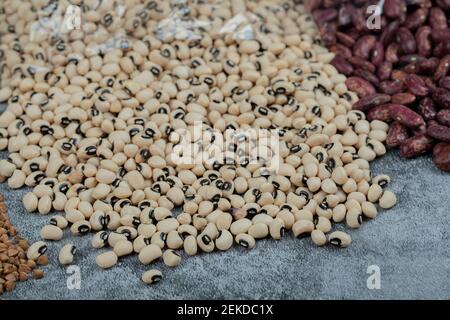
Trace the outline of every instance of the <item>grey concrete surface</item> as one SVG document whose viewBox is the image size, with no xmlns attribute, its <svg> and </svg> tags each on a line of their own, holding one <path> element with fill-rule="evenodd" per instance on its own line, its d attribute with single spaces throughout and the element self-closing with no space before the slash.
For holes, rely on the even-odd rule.
<svg viewBox="0 0 450 320">
<path fill-rule="evenodd" d="M 428 156 L 406 161 L 400 158 L 395 151 L 374 162 L 373 172 L 389 174 L 393 178 L 390 187 L 398 196 L 398 205 L 389 211 L 381 211 L 376 219 L 363 224 L 362 229 L 349 231 L 354 241 L 349 248 L 343 249 L 315 247 L 309 239 L 292 239 L 291 235 L 280 241 L 266 240 L 258 242 L 256 248 L 250 251 L 238 247 L 224 253 L 203 254 L 193 257 L 183 257 L 182 265 L 174 269 L 169 269 L 160 262 L 149 267 L 141 266 L 136 256 L 121 259 L 118 265 L 109 270 L 101 270 L 95 264 L 95 256 L 100 252 L 90 247 L 89 236 L 75 238 L 67 232 L 63 241 L 49 244 L 50 265 L 44 268 L 46 274 L 44 279 L 19 283 L 15 291 L 3 295 L 1 299 L 450 299 L 450 230 L 450 175 L 436 170 Z M 50 217 L 26 213 L 20 200 L 27 190 L 10 191 L 6 184 L 0 184 L 0 190 L 5 196 L 9 209 L 10 219 L 22 235 L 32 241 L 38 240 L 40 228 L 47 223 Z M 74 263 L 80 268 L 81 289 L 68 290 L 67 281 L 70 277 L 66 269 L 57 263 L 58 249 L 68 242 L 74 243 L 80 251 Z M 164 274 L 164 280 L 155 286 L 147 286 L 140 281 L 141 273 L 153 267 L 160 268 Z M 369 290 L 367 286 L 367 268 L 371 265 L 379 265 L 381 277 L 381 289 Z"/>
</svg>

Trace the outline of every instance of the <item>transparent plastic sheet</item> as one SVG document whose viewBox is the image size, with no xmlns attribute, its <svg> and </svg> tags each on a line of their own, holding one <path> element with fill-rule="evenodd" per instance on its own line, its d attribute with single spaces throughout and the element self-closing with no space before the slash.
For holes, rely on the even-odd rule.
<svg viewBox="0 0 450 320">
<path fill-rule="evenodd" d="M 59 114 L 55 121 L 59 125 L 66 115 L 71 119 L 82 122 L 84 117 L 69 109 L 74 106 L 86 109 L 86 105 L 95 105 L 102 110 L 106 96 L 112 96 L 111 87 L 115 90 L 113 99 L 128 105 L 125 101 L 138 88 L 149 87 L 155 91 L 160 90 L 161 83 L 151 81 L 165 75 L 159 73 L 164 60 L 138 64 L 142 54 L 151 56 L 153 51 L 190 50 L 187 54 L 175 53 L 183 63 L 192 64 L 188 57 L 197 55 L 196 46 L 202 41 L 212 48 L 214 42 L 232 44 L 255 39 L 259 46 L 267 48 L 270 38 L 290 35 L 316 36 L 314 24 L 305 14 L 298 25 L 281 23 L 274 18 L 277 14 L 289 12 L 295 4 L 291 1 L 279 1 L 209 0 L 186 0 L 156 1 L 123 0 L 47 1 L 36 0 L 28 2 L 13 1 L 12 5 L 3 6 L 0 15 L 2 40 L 0 45 L 1 55 L 1 69 L 1 88 L 6 86 L 16 91 L 27 78 L 25 86 L 44 81 L 50 86 L 34 89 L 41 94 L 11 102 L 23 104 L 30 103 L 37 104 L 42 111 L 54 111 Z M 109 76 L 99 79 L 91 79 L 91 72 L 82 72 L 80 65 L 100 59 L 115 62 L 118 56 L 128 56 L 138 67 L 130 74 L 114 74 L 120 81 L 113 83 Z M 223 54 L 211 51 L 203 53 L 201 59 L 223 60 Z M 55 92 L 65 92 L 70 98 L 54 98 Z M 89 87 L 84 93 L 79 92 L 79 84 Z M 98 87 L 93 87 L 83 82 L 98 82 Z M 194 76 L 193 83 L 200 80 Z M 298 64 L 306 63 L 300 59 Z M 16 95 L 13 91 L 11 100 Z M 251 6 L 251 12 L 246 9 Z"/>
</svg>

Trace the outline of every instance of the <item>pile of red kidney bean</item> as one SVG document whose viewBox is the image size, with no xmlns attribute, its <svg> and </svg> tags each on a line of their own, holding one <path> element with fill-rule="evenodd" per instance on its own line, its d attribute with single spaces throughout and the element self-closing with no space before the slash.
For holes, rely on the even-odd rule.
<svg viewBox="0 0 450 320">
<path fill-rule="evenodd" d="M 376 119 L 391 122 L 386 143 L 391 148 L 400 147 L 401 156 L 411 158 L 433 150 L 433 161 L 438 168 L 444 171 L 450 171 L 450 27 L 450 0 L 385 0 L 381 11 L 379 28 L 368 28 L 368 18 L 373 23 L 373 11 L 367 12 L 367 7 L 376 4 L 381 5 L 383 0 L 306 0 L 321 33 L 323 43 L 337 55 L 331 63 L 342 73 L 348 77 L 346 84 L 350 90 L 355 91 L 361 98 L 352 108 L 364 111 L 370 120 Z"/>
</svg>

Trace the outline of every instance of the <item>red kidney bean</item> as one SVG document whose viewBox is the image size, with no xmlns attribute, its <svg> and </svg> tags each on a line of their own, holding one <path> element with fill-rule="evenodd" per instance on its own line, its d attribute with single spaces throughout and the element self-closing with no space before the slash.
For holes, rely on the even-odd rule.
<svg viewBox="0 0 450 320">
<path fill-rule="evenodd" d="M 409 137 L 407 128 L 400 123 L 401 122 L 394 121 L 390 126 L 388 132 L 386 140 L 386 144 L 387 144 L 389 148 L 395 148 L 399 146 Z"/>
<path fill-rule="evenodd" d="M 347 78 L 346 83 L 348 89 L 357 93 L 359 97 L 362 97 L 373 94 L 375 93 L 375 89 L 372 84 L 371 84 L 367 81 L 359 77 L 352 76 L 352 77 Z"/>
<path fill-rule="evenodd" d="M 405 82 L 408 76 L 409 75 L 405 72 L 401 70 L 393 70 L 391 74 L 391 79 L 393 80 L 402 81 L 400 82 Z"/>
<path fill-rule="evenodd" d="M 450 0 L 436 0 L 436 4 L 441 8 L 444 10 L 450 10 Z"/>
<path fill-rule="evenodd" d="M 371 83 L 372 85 L 377 86 L 379 85 L 379 80 L 374 74 L 369 71 L 363 69 L 357 68 L 359 69 L 355 69 L 353 73 L 354 75 L 364 79 Z"/>
<path fill-rule="evenodd" d="M 383 10 L 384 10 L 384 14 L 389 18 L 393 19 L 398 18 L 400 17 L 404 8 L 404 7 L 401 0 L 385 0 Z"/>
<path fill-rule="evenodd" d="M 433 28 L 431 33 L 431 37 L 434 41 L 438 42 L 442 42 L 450 40 L 450 28 L 441 29 L 437 29 Z"/>
<path fill-rule="evenodd" d="M 421 77 L 414 74 L 411 74 L 406 80 L 406 86 L 411 93 L 417 96 L 427 96 L 429 91 L 424 81 Z"/>
<path fill-rule="evenodd" d="M 327 22 L 334 20 L 337 16 L 337 10 L 333 8 L 328 8 L 326 9 L 321 10 L 317 10 L 313 13 L 313 17 L 318 25 L 321 26 L 325 24 Z"/>
<path fill-rule="evenodd" d="M 436 89 L 438 87 L 435 84 L 435 83 L 431 77 L 428 77 L 424 76 L 422 77 L 424 81 L 426 86 L 432 91 Z"/>
<path fill-rule="evenodd" d="M 385 51 L 385 57 L 386 61 L 388 61 L 392 63 L 395 63 L 399 61 L 398 53 L 399 49 L 399 45 L 397 43 L 393 42 L 387 46 L 387 47 Z"/>
<path fill-rule="evenodd" d="M 406 18 L 404 25 L 406 28 L 411 29 L 415 29 L 422 25 L 426 20 L 428 15 L 428 10 L 425 8 L 418 8 Z"/>
<path fill-rule="evenodd" d="M 425 124 L 424 120 L 419 114 L 407 107 L 403 105 L 395 104 L 391 104 L 389 105 L 390 113 L 391 117 L 395 120 L 399 122 L 408 127 L 418 127 L 421 125 Z"/>
<path fill-rule="evenodd" d="M 434 7 L 430 9 L 429 18 L 429 22 L 430 26 L 434 29 L 444 29 L 448 27 L 446 15 L 442 9 L 438 7 Z"/>
<path fill-rule="evenodd" d="M 354 38 L 353 38 L 349 35 L 345 33 L 341 32 L 337 31 L 339 32 L 336 32 L 336 36 L 337 40 L 345 46 L 350 47 L 352 47 L 355 42 Z"/>
<path fill-rule="evenodd" d="M 359 57 L 353 56 L 347 60 L 356 68 L 359 68 L 367 70 L 373 73 L 376 69 L 374 65 L 370 62 Z"/>
<path fill-rule="evenodd" d="M 352 74 L 354 69 L 353 67 L 347 60 L 340 56 L 335 56 L 331 62 L 332 65 L 341 73 L 347 76 L 348 76 Z"/>
<path fill-rule="evenodd" d="M 432 99 L 428 97 L 425 97 L 420 101 L 418 109 L 420 115 L 427 121 L 435 118 L 436 114 L 436 110 L 434 106 L 434 103 Z"/>
<path fill-rule="evenodd" d="M 367 119 L 370 121 L 377 120 L 384 121 L 388 122 L 392 120 L 391 114 L 390 107 L 391 104 L 384 104 L 374 107 L 367 112 Z"/>
<path fill-rule="evenodd" d="M 417 48 L 419 55 L 426 57 L 430 55 L 432 51 L 430 39 L 431 32 L 431 28 L 428 26 L 420 26 L 416 32 L 415 36 L 416 38 Z"/>
<path fill-rule="evenodd" d="M 441 143 L 436 144 L 433 149 L 433 161 L 436 166 L 437 167 L 441 170 L 443 171 L 450 172 L 450 144 L 441 142 Z"/>
<path fill-rule="evenodd" d="M 349 25 L 352 21 L 352 16 L 354 13 L 354 8 L 352 5 L 346 4 L 339 9 L 338 16 L 338 25 L 340 26 L 344 26 Z"/>
<path fill-rule="evenodd" d="M 436 115 L 436 120 L 443 125 L 450 127 L 450 109 L 441 109 Z"/>
<path fill-rule="evenodd" d="M 413 63 L 419 63 L 425 61 L 426 59 L 425 57 L 415 54 L 411 54 L 407 55 L 404 55 L 399 58 L 399 64 L 402 65 L 407 65 Z"/>
<path fill-rule="evenodd" d="M 437 140 L 444 142 L 450 142 L 450 127 L 448 127 L 444 125 L 442 125 L 437 122 L 431 119 L 428 123 L 427 128 L 427 132 L 426 130 L 427 135 Z"/>
<path fill-rule="evenodd" d="M 402 82 L 397 80 L 391 80 L 393 81 L 386 80 L 388 81 L 384 81 L 380 82 L 379 87 L 380 91 L 386 94 L 392 95 L 398 93 L 402 91 L 404 86 Z"/>
<path fill-rule="evenodd" d="M 434 47 L 433 51 L 433 55 L 440 58 L 446 55 L 446 54 L 450 54 L 450 42 L 442 42 L 440 43 Z"/>
<path fill-rule="evenodd" d="M 336 43 L 329 48 L 330 51 L 336 53 L 336 55 L 338 55 L 347 60 L 350 58 L 351 58 L 352 54 L 351 50 L 345 46 L 339 43 Z"/>
<path fill-rule="evenodd" d="M 376 37 L 372 35 L 367 35 L 360 38 L 360 39 L 356 41 L 353 47 L 353 54 L 358 57 L 362 58 L 366 60 L 370 58 L 370 54 L 376 43 Z"/>
<path fill-rule="evenodd" d="M 320 28 L 320 32 L 322 40 L 323 43 L 327 46 L 334 45 L 336 42 L 336 38 L 335 34 L 336 30 L 336 26 L 334 24 L 328 23 L 324 23 Z"/>
<path fill-rule="evenodd" d="M 397 104 L 408 105 L 413 103 L 416 101 L 416 97 L 413 94 L 409 93 L 405 92 L 407 93 L 399 93 L 392 95 L 391 99 L 392 103 Z"/>
<path fill-rule="evenodd" d="M 374 45 L 371 55 L 371 62 L 374 66 L 378 67 L 379 66 L 383 63 L 384 59 L 384 47 L 380 42 L 376 42 Z"/>
<path fill-rule="evenodd" d="M 353 106 L 353 110 L 354 109 L 366 112 L 375 107 L 384 104 L 388 103 L 391 99 L 390 95 L 376 93 L 378 94 L 373 94 L 368 96 L 364 96 L 359 99 Z"/>
<path fill-rule="evenodd" d="M 424 134 L 419 134 L 421 135 L 416 135 L 405 140 L 400 146 L 400 154 L 402 157 L 409 158 L 415 157 L 423 154 L 432 149 L 435 143 L 435 141 L 429 137 Z"/>
<path fill-rule="evenodd" d="M 431 97 L 436 104 L 442 108 L 446 109 L 450 109 L 450 90 L 447 90 L 443 88 L 436 88 L 436 89 L 432 91 Z"/>
<path fill-rule="evenodd" d="M 438 58 L 433 57 L 428 59 L 427 59 L 417 63 L 417 67 L 416 69 L 418 74 L 433 74 L 438 65 L 440 61 Z"/>
<path fill-rule="evenodd" d="M 450 76 L 446 76 L 448 77 L 442 77 L 439 82 L 439 86 L 445 89 L 450 90 Z"/>
<path fill-rule="evenodd" d="M 381 63 L 377 70 L 377 75 L 378 77 L 381 81 L 389 79 L 391 75 L 392 69 L 392 63 L 387 61 L 383 61 L 385 62 Z"/>
<path fill-rule="evenodd" d="M 395 35 L 400 25 L 398 20 L 395 20 L 388 24 L 383 30 L 380 36 L 379 42 L 380 41 L 385 47 L 395 39 Z"/>
<path fill-rule="evenodd" d="M 435 71 L 433 78 L 436 81 L 440 80 L 442 78 L 447 75 L 450 68 L 450 55 L 448 55 L 441 59 Z"/>
<path fill-rule="evenodd" d="M 361 33 L 367 31 L 366 20 L 365 14 L 365 10 L 363 8 L 359 8 L 354 11 L 354 14 L 352 18 L 353 22 L 353 24 L 356 30 Z"/>
<path fill-rule="evenodd" d="M 402 27 L 398 29 L 396 38 L 400 48 L 404 54 L 412 54 L 416 52 L 417 47 L 415 38 L 411 31 L 405 27 Z"/>
</svg>

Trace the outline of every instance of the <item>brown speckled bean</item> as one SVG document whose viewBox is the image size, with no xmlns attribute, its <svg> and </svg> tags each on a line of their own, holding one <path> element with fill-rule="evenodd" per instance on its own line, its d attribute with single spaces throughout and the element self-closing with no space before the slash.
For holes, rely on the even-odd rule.
<svg viewBox="0 0 450 320">
<path fill-rule="evenodd" d="M 434 103 L 432 99 L 428 97 L 424 97 L 420 102 L 418 108 L 419 114 L 427 121 L 431 119 L 434 119 L 436 115 L 436 110 L 434 106 Z"/>
<path fill-rule="evenodd" d="M 427 129 L 426 131 L 427 135 L 437 140 L 444 142 L 450 142 L 450 127 L 448 127 L 444 125 L 442 125 L 437 122 L 433 120 L 430 120 L 427 125 Z"/>
<path fill-rule="evenodd" d="M 436 115 L 436 119 L 439 123 L 448 127 L 450 127 L 450 109 L 442 109 L 444 110 L 440 110 Z"/>
<path fill-rule="evenodd" d="M 424 124 L 424 121 L 422 117 L 418 114 L 409 108 L 403 105 L 394 104 L 390 104 L 389 107 L 390 112 L 390 116 L 395 120 L 399 122 L 408 127 L 418 127 Z"/>
<path fill-rule="evenodd" d="M 366 112 L 375 107 L 384 104 L 388 103 L 391 99 L 389 95 L 377 93 L 378 94 L 373 94 L 369 96 L 364 96 L 353 105 L 353 109 L 360 110 Z"/>
<path fill-rule="evenodd" d="M 439 143 L 434 147 L 433 152 L 433 161 L 436 166 L 441 170 L 445 171 L 450 172 L 450 145 L 449 143 L 445 143 L 441 142 L 443 143 Z"/>
<path fill-rule="evenodd" d="M 435 141 L 423 134 L 417 135 L 407 139 L 401 144 L 400 149 L 400 154 L 402 157 L 409 158 L 415 157 L 423 154 L 432 149 L 435 143 Z"/>
<path fill-rule="evenodd" d="M 390 126 L 386 140 L 386 144 L 391 148 L 395 148 L 401 145 L 408 137 L 408 132 L 405 126 L 403 126 L 400 122 L 396 121 L 394 121 Z"/>
<path fill-rule="evenodd" d="M 366 96 L 375 94 L 375 89 L 373 85 L 369 82 L 360 77 L 352 76 L 347 79 L 345 83 L 347 85 L 348 89 L 355 92 L 361 97 L 366 97 Z"/>
</svg>

